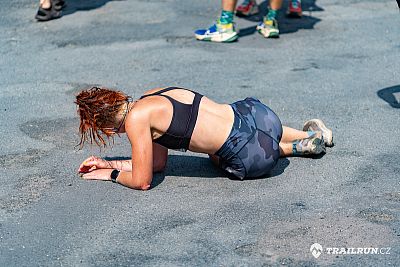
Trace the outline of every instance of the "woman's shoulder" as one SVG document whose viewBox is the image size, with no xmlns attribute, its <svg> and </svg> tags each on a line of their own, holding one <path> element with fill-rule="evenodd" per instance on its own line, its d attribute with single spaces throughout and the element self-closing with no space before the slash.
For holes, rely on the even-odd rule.
<svg viewBox="0 0 400 267">
<path fill-rule="evenodd" d="M 133 106 L 132 106 L 130 114 L 134 114 L 136 115 L 132 117 L 138 116 L 140 117 L 144 116 L 147 117 L 153 113 L 158 111 L 161 109 L 165 109 L 165 106 L 169 106 L 169 101 L 163 98 L 159 98 L 143 97 L 145 98 L 140 98 L 134 102 Z M 143 95 L 143 96 L 150 95 L 163 89 L 164 88 L 153 88 L 155 89 L 147 90 Z"/>
</svg>

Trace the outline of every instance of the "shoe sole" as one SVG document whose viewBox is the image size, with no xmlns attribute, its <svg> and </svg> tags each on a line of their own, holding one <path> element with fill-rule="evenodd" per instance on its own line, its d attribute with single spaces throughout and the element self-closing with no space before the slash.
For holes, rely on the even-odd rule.
<svg viewBox="0 0 400 267">
<path fill-rule="evenodd" d="M 227 43 L 235 41 L 238 39 L 238 34 L 235 32 L 233 33 L 223 37 L 219 36 L 220 37 L 204 37 L 200 35 L 195 35 L 196 39 L 200 41 L 218 42 L 221 43 Z"/>
<path fill-rule="evenodd" d="M 322 130 L 323 136 L 324 136 L 326 140 L 324 140 L 326 146 L 331 147 L 333 146 L 333 135 L 331 130 L 326 127 L 322 120 L 318 119 L 313 119 L 306 122 L 303 127 L 303 131 L 307 131 L 308 129 L 314 125 L 315 125 Z"/>
<path fill-rule="evenodd" d="M 61 16 L 61 11 L 57 11 L 58 14 L 53 15 L 49 16 L 45 16 L 35 15 L 35 19 L 39 22 L 44 22 L 56 19 L 61 18 L 62 14 Z"/>
<path fill-rule="evenodd" d="M 268 38 L 279 38 L 279 30 L 273 30 L 268 32 L 262 31 L 265 29 L 261 27 L 259 28 L 257 25 L 257 30 L 263 37 Z"/>
<path fill-rule="evenodd" d="M 259 33 L 265 38 L 279 38 L 279 32 L 271 32 L 267 34 L 262 32 L 262 30 L 258 30 Z"/>
</svg>

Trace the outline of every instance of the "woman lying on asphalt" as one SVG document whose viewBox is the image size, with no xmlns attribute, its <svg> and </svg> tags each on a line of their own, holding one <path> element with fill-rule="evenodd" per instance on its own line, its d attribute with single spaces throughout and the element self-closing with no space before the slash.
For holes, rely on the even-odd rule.
<svg viewBox="0 0 400 267">
<path fill-rule="evenodd" d="M 283 126 L 275 113 L 257 99 L 249 98 L 230 104 L 219 104 L 196 92 L 178 87 L 159 88 L 148 91 L 139 99 L 132 102 L 130 97 L 122 92 L 103 88 L 94 87 L 77 94 L 76 99 L 80 121 L 81 148 L 87 140 L 106 147 L 106 139 L 112 138 L 115 134 L 126 133 L 131 145 L 132 153 L 131 160 L 117 160 L 109 161 L 93 156 L 86 159 L 79 167 L 79 171 L 84 179 L 107 180 L 119 183 L 130 188 L 145 190 L 150 189 L 153 173 L 163 171 L 167 163 L 168 149 L 187 150 L 207 154 L 216 165 L 238 178 L 265 176 L 276 164 L 279 157 L 313 155 L 325 152 L 325 146 L 332 146 L 332 131 L 327 128 L 321 120 L 315 119 L 306 122 L 302 131 Z"/>
</svg>

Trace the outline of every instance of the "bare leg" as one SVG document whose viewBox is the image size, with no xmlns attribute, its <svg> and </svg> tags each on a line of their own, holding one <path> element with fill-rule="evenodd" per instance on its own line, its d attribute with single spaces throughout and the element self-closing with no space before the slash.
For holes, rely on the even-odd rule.
<svg viewBox="0 0 400 267">
<path fill-rule="evenodd" d="M 286 143 L 280 142 L 279 144 L 280 152 L 280 156 L 283 157 L 287 157 L 293 155 L 293 144 L 291 143 Z"/>
<path fill-rule="evenodd" d="M 49 9 L 51 6 L 51 1 L 49 0 L 40 0 L 40 6 L 45 9 Z"/>
<path fill-rule="evenodd" d="M 285 126 L 283 126 L 283 132 L 281 140 L 281 142 L 286 143 L 292 142 L 296 140 L 305 139 L 303 138 L 308 138 L 309 136 L 308 132 L 298 130 Z"/>
<path fill-rule="evenodd" d="M 270 5 L 271 9 L 275 10 L 279 10 L 282 6 L 282 4 L 283 0 L 271 0 L 270 3 Z"/>
<path fill-rule="evenodd" d="M 237 0 L 222 0 L 222 10 L 234 12 L 237 2 Z"/>
</svg>

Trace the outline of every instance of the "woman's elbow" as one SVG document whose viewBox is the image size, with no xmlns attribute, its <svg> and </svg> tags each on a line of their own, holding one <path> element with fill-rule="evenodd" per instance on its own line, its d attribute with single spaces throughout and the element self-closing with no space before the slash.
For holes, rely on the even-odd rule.
<svg viewBox="0 0 400 267">
<path fill-rule="evenodd" d="M 151 185 L 149 184 L 145 184 L 141 185 L 138 189 L 144 191 L 148 191 L 146 190 L 150 189 Z"/>
<path fill-rule="evenodd" d="M 146 191 L 149 189 L 150 189 L 151 185 L 147 183 L 142 183 L 144 184 L 137 184 L 129 186 L 132 189 Z"/>
<path fill-rule="evenodd" d="M 127 181 L 126 186 L 132 189 L 138 190 L 142 190 L 144 191 L 150 189 L 152 180 L 152 178 L 151 176 L 147 178 L 135 179 L 133 177 Z"/>
</svg>

